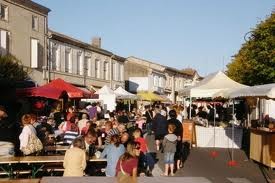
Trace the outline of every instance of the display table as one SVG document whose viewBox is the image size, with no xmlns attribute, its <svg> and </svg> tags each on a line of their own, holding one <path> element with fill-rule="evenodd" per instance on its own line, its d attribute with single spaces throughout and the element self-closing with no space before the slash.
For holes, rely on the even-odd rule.
<svg viewBox="0 0 275 183">
<path fill-rule="evenodd" d="M 250 129 L 250 159 L 252 159 L 265 165 L 272 168 L 275 168 L 275 131 L 268 131 L 264 129 Z"/>
<path fill-rule="evenodd" d="M 241 128 L 234 128 L 234 139 L 232 139 L 232 128 L 230 127 L 226 128 L 216 127 L 205 127 L 196 125 L 195 127 L 196 131 L 196 141 L 197 147 L 209 147 L 228 148 L 241 148 L 242 144 L 243 129 Z M 214 136 L 214 132 L 215 134 L 215 139 Z"/>
</svg>

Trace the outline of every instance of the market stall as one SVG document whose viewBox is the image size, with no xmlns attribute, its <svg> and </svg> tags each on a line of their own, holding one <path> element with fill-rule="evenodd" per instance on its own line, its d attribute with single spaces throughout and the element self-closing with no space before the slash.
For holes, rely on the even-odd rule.
<svg viewBox="0 0 275 183">
<path fill-rule="evenodd" d="M 138 99 L 138 97 L 134 94 L 131 93 L 127 91 L 121 87 L 118 87 L 114 92 L 116 96 L 116 99 L 119 100 L 123 100 L 125 105 L 126 102 L 128 105 L 128 109 L 130 112 L 131 104 L 133 101 L 134 100 Z"/>
<path fill-rule="evenodd" d="M 105 86 L 102 87 L 102 88 L 95 92 L 95 95 L 96 93 L 99 97 L 100 98 L 98 99 L 103 101 L 103 108 L 106 112 L 106 110 L 112 111 L 116 109 L 116 95 L 112 89 L 105 85 Z"/>
<path fill-rule="evenodd" d="M 253 124 L 253 128 L 250 128 L 250 158 L 267 166 L 275 169 L 275 123 L 274 119 L 265 119 L 265 122 L 259 115 L 259 120 L 255 126 Z M 228 95 L 232 98 L 242 97 L 271 99 L 275 100 L 275 83 L 272 84 L 260 85 L 259 85 L 234 91 Z"/>
<path fill-rule="evenodd" d="M 220 71 L 215 73 L 211 74 L 206 77 L 201 81 L 195 85 L 183 89 L 179 91 L 179 95 L 190 98 L 190 103 L 192 103 L 192 98 L 211 98 L 213 99 L 219 97 L 225 97 L 228 93 L 241 88 L 247 88 L 248 86 L 238 83 L 226 76 L 223 72 Z M 231 144 L 237 140 L 232 135 L 234 132 L 230 133 L 224 128 L 219 128 L 215 127 L 216 125 L 215 120 L 216 114 L 215 101 L 214 103 L 214 117 L 213 119 L 214 123 L 213 127 L 207 127 L 195 126 L 196 130 L 196 135 L 197 145 L 204 147 L 216 147 L 220 146 L 228 148 L 232 146 L 240 148 L 240 145 L 219 145 L 219 141 L 224 142 L 228 142 L 231 138 Z M 208 137 L 213 140 L 207 140 L 207 136 Z M 191 117 L 191 107 L 189 112 Z M 235 128 L 230 129 L 233 131 Z M 241 138 L 241 135 L 237 137 Z M 242 141 L 240 139 L 237 141 Z M 227 144 L 229 143 L 224 143 Z"/>
</svg>

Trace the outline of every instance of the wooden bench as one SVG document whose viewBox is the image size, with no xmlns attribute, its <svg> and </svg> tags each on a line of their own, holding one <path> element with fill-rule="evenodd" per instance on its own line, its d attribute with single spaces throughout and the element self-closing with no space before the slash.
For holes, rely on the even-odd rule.
<svg viewBox="0 0 275 183">
<path fill-rule="evenodd" d="M 35 177 L 38 172 L 39 171 L 44 170 L 44 167 L 47 168 L 47 165 L 55 164 L 59 164 L 62 165 L 57 168 L 57 169 L 62 171 L 63 167 L 64 155 L 59 155 L 61 156 L 32 156 L 16 157 L 0 158 L 0 169 L 6 174 L 11 178 L 15 175 L 21 172 L 14 170 L 13 169 L 13 165 L 16 164 L 26 164 L 31 166 L 31 174 L 34 179 Z M 87 161 L 92 162 L 105 162 L 108 160 L 104 159 L 102 159 L 92 158 Z M 54 170 L 54 168 L 49 168 L 52 170 Z"/>
<path fill-rule="evenodd" d="M 40 179 L 16 179 L 12 180 L 8 179 L 2 179 L 1 178 L 0 183 L 4 182 L 3 183 L 5 182 L 6 183 L 39 183 L 40 181 Z"/>
</svg>

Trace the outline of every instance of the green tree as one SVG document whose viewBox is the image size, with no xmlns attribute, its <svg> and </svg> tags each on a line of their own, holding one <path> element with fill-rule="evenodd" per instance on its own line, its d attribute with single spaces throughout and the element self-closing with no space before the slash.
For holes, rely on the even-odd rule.
<svg viewBox="0 0 275 183">
<path fill-rule="evenodd" d="M 275 83 L 275 12 L 272 13 L 266 20 L 262 21 L 252 30 L 248 40 L 244 43 L 238 53 L 234 57 L 231 63 L 227 64 L 227 75 L 231 78 L 238 82 L 249 85 L 255 85 L 271 83 Z"/>
<path fill-rule="evenodd" d="M 20 61 L 18 59 L 11 55 L 3 56 L 0 55 L 0 80 L 20 81 L 22 81 L 28 79 L 28 72 L 27 68 L 24 68 Z"/>
</svg>

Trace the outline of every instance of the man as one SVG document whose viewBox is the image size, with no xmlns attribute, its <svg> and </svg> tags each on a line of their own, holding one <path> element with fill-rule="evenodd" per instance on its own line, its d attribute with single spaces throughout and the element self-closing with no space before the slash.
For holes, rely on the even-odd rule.
<svg viewBox="0 0 275 183">
<path fill-rule="evenodd" d="M 167 129 L 168 123 L 165 117 L 159 113 L 161 112 L 159 106 L 156 106 L 155 109 L 155 114 L 156 114 L 153 119 L 152 124 L 152 129 L 155 135 L 156 150 L 158 151 L 160 150 L 160 146 L 161 142 L 166 134 L 167 134 Z"/>
</svg>

